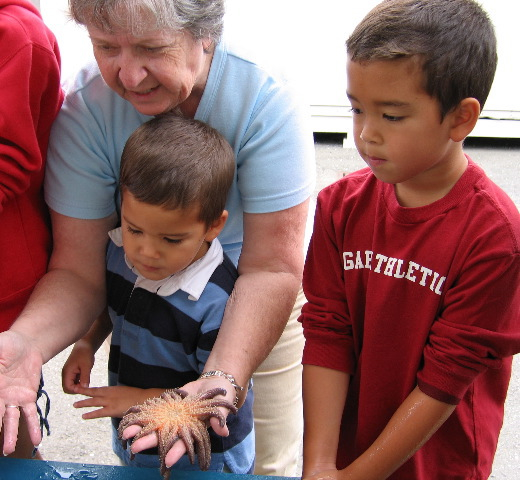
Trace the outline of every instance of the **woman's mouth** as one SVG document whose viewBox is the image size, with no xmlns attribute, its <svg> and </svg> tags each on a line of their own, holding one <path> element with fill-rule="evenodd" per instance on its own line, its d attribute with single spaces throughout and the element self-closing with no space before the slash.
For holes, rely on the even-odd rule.
<svg viewBox="0 0 520 480">
<path fill-rule="evenodd" d="M 146 90 L 138 91 L 127 90 L 128 94 L 132 96 L 139 97 L 143 97 L 143 98 L 148 96 L 152 93 L 156 91 L 159 87 L 160 86 L 157 86 Z"/>
</svg>

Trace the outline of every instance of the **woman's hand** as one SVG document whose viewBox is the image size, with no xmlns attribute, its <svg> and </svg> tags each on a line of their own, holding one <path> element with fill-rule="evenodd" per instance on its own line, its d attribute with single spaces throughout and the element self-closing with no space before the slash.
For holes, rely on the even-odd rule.
<svg viewBox="0 0 520 480">
<path fill-rule="evenodd" d="M 35 403 L 41 375 L 42 363 L 42 355 L 36 348 L 32 346 L 28 339 L 18 333 L 11 331 L 0 333 L 0 431 L 3 430 L 4 445 L 3 450 L 4 455 L 8 455 L 14 452 L 16 446 L 20 414 L 25 415 L 29 433 L 33 445 L 38 445 L 41 441 L 41 431 Z"/>
<path fill-rule="evenodd" d="M 225 377 L 215 377 L 195 380 L 179 388 L 192 395 L 208 391 L 215 388 L 222 388 L 227 391 L 225 398 L 232 404 L 235 400 L 235 389 Z M 130 447 L 131 451 L 135 454 L 147 449 L 157 447 L 158 441 L 157 435 L 154 432 L 133 442 Z M 182 441 L 177 441 L 167 454 L 165 458 L 165 463 L 168 468 L 177 462 L 186 452 L 186 447 Z M 212 417 L 210 420 L 210 426 L 219 436 L 229 436 L 229 431 L 227 425 L 221 427 L 217 418 Z M 123 436 L 123 440 L 130 440 L 142 430 L 137 424 L 124 429 Z M 229 415 L 229 410 L 223 407 L 219 407 L 225 418 Z"/>
</svg>

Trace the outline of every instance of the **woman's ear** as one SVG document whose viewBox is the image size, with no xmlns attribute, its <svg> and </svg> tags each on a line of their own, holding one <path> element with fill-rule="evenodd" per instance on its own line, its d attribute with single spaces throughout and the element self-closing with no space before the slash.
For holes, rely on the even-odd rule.
<svg viewBox="0 0 520 480">
<path fill-rule="evenodd" d="M 209 227 L 205 237 L 205 240 L 209 242 L 213 241 L 220 233 L 224 227 L 228 217 L 228 211 L 223 209 L 221 216 L 214 222 Z"/>
<path fill-rule="evenodd" d="M 452 126 L 451 124 L 450 137 L 455 142 L 461 142 L 469 135 L 474 128 L 480 115 L 480 104 L 476 98 L 469 97 L 462 100 L 454 110 L 448 114 L 451 118 Z"/>
</svg>

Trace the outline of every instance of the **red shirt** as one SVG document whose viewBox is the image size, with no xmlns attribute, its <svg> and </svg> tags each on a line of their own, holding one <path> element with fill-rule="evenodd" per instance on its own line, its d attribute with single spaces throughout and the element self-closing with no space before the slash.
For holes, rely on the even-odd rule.
<svg viewBox="0 0 520 480">
<path fill-rule="evenodd" d="M 448 194 L 433 204 L 417 208 L 404 208 L 398 204 L 392 185 L 379 182 L 368 168 L 350 175 L 323 190 L 318 198 L 314 229 L 305 268 L 303 285 L 308 302 L 303 308 L 301 318 L 306 338 L 303 362 L 350 373 L 351 378 L 338 449 L 338 468 L 344 468 L 372 444 L 399 406 L 417 385 L 426 395 L 457 406 L 453 414 L 423 447 L 390 478 L 396 480 L 483 479 L 489 476 L 503 417 L 503 407 L 510 376 L 511 356 L 520 351 L 520 291 L 518 287 L 520 268 L 520 215 L 510 198 L 487 178 L 482 170 L 470 161 L 467 170 Z"/>
<path fill-rule="evenodd" d="M 51 125 L 60 108 L 63 96 L 60 86 L 60 57 L 55 37 L 45 26 L 37 9 L 28 0 L 0 1 L 0 114 L 0 332 L 8 329 L 25 304 L 36 283 L 46 270 L 51 244 L 48 214 L 41 191 L 48 140 Z"/>
</svg>

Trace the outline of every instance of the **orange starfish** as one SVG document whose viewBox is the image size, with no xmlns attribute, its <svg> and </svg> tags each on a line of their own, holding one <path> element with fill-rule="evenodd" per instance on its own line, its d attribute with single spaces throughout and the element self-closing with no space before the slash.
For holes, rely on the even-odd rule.
<svg viewBox="0 0 520 480">
<path fill-rule="evenodd" d="M 197 453 L 201 470 L 208 470 L 211 460 L 211 445 L 207 428 L 208 420 L 212 417 L 216 417 L 222 427 L 225 423 L 225 419 L 218 407 L 228 408 L 233 413 L 237 412 L 236 407 L 224 399 L 214 399 L 218 395 L 226 395 L 226 390 L 219 388 L 195 395 L 189 395 L 185 391 L 178 389 L 167 390 L 159 397 L 148 399 L 142 404 L 131 407 L 125 414 L 118 428 L 119 437 L 122 438 L 123 429 L 136 424 L 144 428 L 134 437 L 134 441 L 155 431 L 158 437 L 159 455 L 161 465 L 160 469 L 164 479 L 168 479 L 170 471 L 165 464 L 165 456 L 177 440 L 181 439 L 185 444 L 188 456 L 193 465 Z"/>
</svg>

